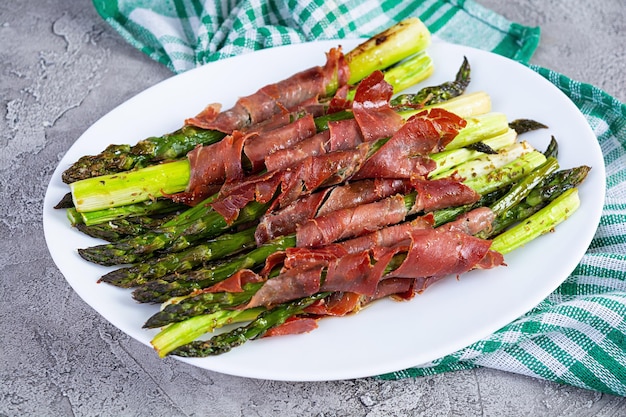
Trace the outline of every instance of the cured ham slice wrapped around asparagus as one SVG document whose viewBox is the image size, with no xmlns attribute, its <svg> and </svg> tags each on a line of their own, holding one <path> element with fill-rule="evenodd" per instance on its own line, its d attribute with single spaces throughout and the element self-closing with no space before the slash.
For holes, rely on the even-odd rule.
<svg viewBox="0 0 626 417">
<path fill-rule="evenodd" d="M 401 194 L 397 194 L 378 201 L 333 211 L 327 214 L 312 218 L 301 224 L 297 229 L 296 236 L 297 246 L 304 247 L 318 247 L 334 242 L 361 235 L 392 225 L 403 222 L 409 215 L 426 211 L 427 212 L 448 207 L 455 207 L 476 202 L 480 197 L 474 190 L 455 180 L 445 179 L 441 180 L 418 180 L 413 188 L 418 191 L 409 198 Z"/>
<path fill-rule="evenodd" d="M 376 71 L 362 81 L 357 88 L 353 102 L 349 105 L 353 118 L 328 122 L 328 130 L 306 139 L 291 147 L 287 147 L 268 154 L 265 159 L 265 166 L 270 170 L 284 169 L 310 156 L 314 156 L 329 152 L 353 148 L 362 143 L 392 136 L 402 125 L 404 121 L 400 115 L 390 107 L 389 103 L 393 94 L 393 87 L 385 81 L 383 75 L 380 71 Z"/>
<path fill-rule="evenodd" d="M 265 86 L 249 96 L 239 98 L 231 109 L 220 112 L 221 106 L 212 104 L 206 107 L 201 113 L 194 117 L 186 120 L 186 125 L 191 125 L 205 129 L 216 130 L 229 134 L 236 130 L 241 130 L 266 120 L 277 114 L 297 109 L 301 104 L 314 98 L 326 96 L 334 90 L 330 86 L 337 88 L 346 84 L 349 78 L 349 69 L 340 48 L 333 48 L 327 54 L 327 63 L 323 66 L 317 66 L 297 73 L 279 82 Z"/>
<path fill-rule="evenodd" d="M 245 176 L 242 159 L 245 158 L 249 165 L 248 173 L 258 172 L 264 168 L 264 159 L 266 155 L 274 150 L 292 146 L 296 143 L 315 134 L 316 128 L 313 115 L 307 113 L 290 123 L 267 130 L 243 132 L 238 130 L 227 136 L 222 141 L 206 146 L 200 146 L 186 154 L 190 164 L 190 172 L 191 176 L 186 191 L 169 196 L 172 200 L 190 205 L 194 205 L 220 190 L 224 182 L 236 182 Z"/>
<path fill-rule="evenodd" d="M 278 276 L 268 279 L 245 306 L 246 309 L 261 306 L 268 307 L 312 295 L 319 292 L 349 292 L 371 297 L 375 295 L 379 284 L 382 280 L 392 278 L 413 279 L 415 291 L 420 292 L 434 282 L 446 276 L 459 275 L 474 269 L 489 269 L 503 264 L 504 260 L 501 254 L 489 250 L 491 242 L 456 231 L 417 227 L 407 232 L 401 241 L 390 247 L 375 246 L 363 251 L 350 253 L 338 244 L 316 249 L 299 248 L 288 252 L 289 259 L 284 261 L 286 266 Z M 263 278 L 248 271 L 241 272 L 240 278 L 245 277 L 245 282 L 259 281 Z M 393 257 L 403 257 L 402 261 L 397 265 L 397 258 L 392 264 Z"/>
<path fill-rule="evenodd" d="M 395 194 L 404 194 L 412 189 L 410 182 L 405 180 L 389 179 L 368 179 L 321 190 L 299 199 L 279 210 L 266 213 L 260 220 L 255 232 L 256 244 L 262 244 L 279 236 L 295 233 L 298 226 L 313 218 L 325 215 L 338 210 L 353 208 L 360 205 L 370 203 Z"/>
</svg>

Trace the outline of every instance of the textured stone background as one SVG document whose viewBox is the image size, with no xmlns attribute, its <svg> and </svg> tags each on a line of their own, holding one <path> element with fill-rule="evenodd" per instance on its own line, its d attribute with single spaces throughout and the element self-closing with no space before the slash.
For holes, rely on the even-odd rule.
<svg viewBox="0 0 626 417">
<path fill-rule="evenodd" d="M 101 318 L 73 292 L 51 260 L 43 236 L 41 219 L 43 198 L 49 178 L 64 153 L 87 127 L 112 109 L 144 89 L 172 75 L 167 69 L 153 62 L 127 44 L 97 16 L 89 1 L 42 0 L 27 2 L 3 2 L 0 6 L 0 336 L 0 416 L 37 415 L 57 416 L 128 415 L 171 416 L 213 415 L 242 416 L 310 415 L 315 416 L 460 416 L 611 416 L 626 415 L 625 399 L 488 369 L 479 369 L 430 377 L 389 382 L 366 379 L 323 383 L 286 383 L 239 378 L 201 370 L 172 359 L 159 360 L 151 350 L 126 336 Z M 522 24 L 542 26 L 542 41 L 532 61 L 603 89 L 626 102 L 626 50 L 623 39 L 626 32 L 626 3 L 622 0 L 499 1 L 481 0 L 481 3 Z"/>
</svg>

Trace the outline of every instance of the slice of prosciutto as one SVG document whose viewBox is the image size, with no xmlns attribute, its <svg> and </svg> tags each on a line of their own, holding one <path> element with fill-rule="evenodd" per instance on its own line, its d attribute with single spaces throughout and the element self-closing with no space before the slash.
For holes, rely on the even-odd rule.
<svg viewBox="0 0 626 417">
<path fill-rule="evenodd" d="M 336 244 L 348 253 L 355 253 L 369 250 L 375 247 L 385 247 L 392 246 L 407 239 L 410 231 L 418 229 L 431 229 L 434 224 L 434 217 L 431 214 L 422 216 L 410 221 L 387 227 L 381 229 L 364 235 L 343 241 Z"/>
<path fill-rule="evenodd" d="M 403 194 L 397 194 L 371 203 L 338 209 L 310 219 L 303 223 L 297 228 L 296 235 L 297 246 L 308 247 L 318 247 L 349 238 L 359 236 L 392 225 L 403 222 L 408 215 L 426 211 L 428 212 L 443 208 L 460 206 L 476 202 L 481 197 L 476 192 L 462 183 L 451 179 L 444 180 L 419 180 L 413 184 L 417 193 L 414 204 L 408 206 Z"/>
<path fill-rule="evenodd" d="M 265 168 L 264 160 L 267 156 L 278 150 L 291 147 L 303 140 L 316 134 L 316 125 L 312 114 L 307 114 L 298 118 L 293 122 L 280 127 L 253 135 L 245 142 L 243 150 L 244 154 L 252 164 L 251 172 L 258 172 Z"/>
<path fill-rule="evenodd" d="M 370 141 L 392 136 L 402 125 L 403 121 L 400 115 L 390 107 L 390 103 L 393 93 L 393 86 L 384 80 L 384 74 L 380 71 L 375 71 L 360 83 L 355 93 L 355 97 L 352 106 L 353 113 L 365 141 Z"/>
<path fill-rule="evenodd" d="M 311 99 L 326 96 L 329 85 L 335 84 L 341 87 L 347 83 L 349 76 L 349 69 L 340 48 L 333 48 L 326 55 L 327 60 L 325 66 L 317 66 L 297 73 L 279 82 L 267 85 L 253 94 L 240 98 L 230 110 L 220 111 L 220 106 L 214 104 L 210 105 L 195 117 L 186 120 L 186 124 L 206 129 L 221 131 L 230 134 L 236 130 L 242 130 L 268 119 L 277 114 L 294 110 L 305 103 L 310 104 Z"/>
<path fill-rule="evenodd" d="M 410 210 L 411 214 L 423 212 L 427 212 L 474 203 L 480 199 L 480 195 L 462 182 L 453 178 L 448 178 L 431 180 L 421 179 L 413 179 L 412 186 L 417 194 L 415 202 L 413 206 Z"/>
<path fill-rule="evenodd" d="M 243 178 L 243 170 L 241 162 L 241 155 L 245 141 L 250 136 L 238 131 L 227 136 L 220 141 L 208 146 L 198 146 L 186 155 L 190 165 L 190 178 L 186 191 L 166 196 L 174 201 L 192 206 L 205 199 L 209 196 L 219 191 L 226 177 L 230 181 L 235 181 Z"/>
<path fill-rule="evenodd" d="M 308 333 L 316 329 L 318 326 L 317 322 L 319 318 L 293 316 L 288 319 L 282 324 L 272 328 L 265 332 L 262 337 L 268 337 L 288 335 Z"/>
<path fill-rule="evenodd" d="M 489 231 L 492 229 L 492 225 L 495 218 L 495 213 L 488 207 L 480 207 L 472 210 L 459 216 L 454 220 L 439 227 L 441 229 L 465 233 L 471 235 L 475 235 L 484 231 Z"/>
<path fill-rule="evenodd" d="M 424 177 L 435 168 L 435 163 L 427 157 L 430 153 L 439 152 L 456 137 L 460 129 L 466 125 L 466 121 L 454 114 L 443 109 L 434 108 L 429 111 L 421 112 L 413 116 L 370 158 L 364 164 L 360 170 L 353 179 L 381 177 L 409 178 Z"/>
<path fill-rule="evenodd" d="M 391 226 L 386 227 L 368 234 L 336 243 L 335 245 L 340 247 L 348 253 L 354 253 L 371 249 L 375 247 L 387 247 L 392 246 L 407 239 L 411 231 L 423 229 L 432 229 L 434 225 L 435 220 L 433 215 L 431 213 L 418 217 L 410 221 Z M 443 230 L 459 232 L 471 235 L 490 230 L 495 216 L 492 210 L 486 207 L 479 207 L 461 215 L 455 220 L 438 227 L 438 230 Z"/>
<path fill-rule="evenodd" d="M 334 152 L 314 157 L 308 157 L 293 167 L 278 171 L 272 171 L 262 175 L 244 180 L 232 185 L 227 184 L 221 189 L 219 198 L 211 204 L 212 208 L 223 216 L 231 224 L 239 215 L 239 211 L 249 203 L 253 201 L 264 203 L 274 200 L 272 209 L 286 206 L 301 197 L 312 193 L 322 186 L 329 186 L 339 184 L 349 179 L 359 168 L 365 159 L 369 150 L 369 146 L 360 146 L 354 149 Z"/>
<path fill-rule="evenodd" d="M 375 297 L 381 281 L 394 278 L 414 280 L 413 287 L 416 292 L 421 292 L 433 283 L 447 276 L 457 276 L 474 269 L 494 268 L 504 263 L 502 255 L 489 249 L 492 242 L 455 231 L 434 229 L 414 229 L 409 232 L 406 239 L 392 247 L 374 247 L 364 251 L 333 257 L 321 257 L 317 265 L 306 261 L 302 268 L 296 263 L 276 277 L 267 280 L 245 307 L 249 308 L 259 306 L 268 307 L 314 294 L 320 291 L 356 293 L 368 297 Z M 307 249 L 300 249 L 297 253 L 300 258 L 307 258 Z M 309 249 L 309 254 L 315 258 L 316 249 Z M 328 251 L 324 249 L 326 256 Z"/>
<path fill-rule="evenodd" d="M 407 180 L 384 179 L 368 179 L 328 188 L 300 198 L 283 208 L 275 211 L 266 213 L 260 220 L 255 233 L 256 244 L 262 244 L 276 237 L 295 233 L 298 226 L 310 219 L 343 209 L 350 208 L 373 202 L 398 193 L 405 193 L 411 190 L 411 185 Z"/>
<path fill-rule="evenodd" d="M 379 201 L 334 211 L 322 216 L 308 220 L 298 227 L 296 233 L 297 247 L 317 247 L 352 237 L 361 235 L 404 221 L 408 212 L 403 195 L 397 194 Z"/>
</svg>

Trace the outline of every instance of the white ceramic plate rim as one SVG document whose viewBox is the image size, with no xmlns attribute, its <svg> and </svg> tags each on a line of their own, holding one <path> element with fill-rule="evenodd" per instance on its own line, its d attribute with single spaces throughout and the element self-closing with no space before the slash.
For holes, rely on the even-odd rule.
<svg viewBox="0 0 626 417">
<path fill-rule="evenodd" d="M 348 379 L 377 375 L 427 363 L 454 352 L 487 336 L 536 306 L 565 280 L 582 258 L 597 228 L 604 200 L 605 170 L 601 151 L 595 136 L 582 114 L 564 94 L 545 79 L 521 64 L 488 52 L 435 40 L 428 50 L 437 66 L 433 76 L 411 90 L 453 79 L 463 56 L 467 56 L 472 67 L 472 80 L 468 91 L 486 90 L 492 98 L 493 110 L 505 113 L 510 119 L 529 118 L 549 124 L 549 129 L 527 134 L 523 137 L 542 151 L 552 134 L 560 141 L 560 165 L 565 168 L 585 164 L 593 167 L 587 181 L 580 187 L 581 207 L 570 219 L 551 233 L 506 256 L 507 267 L 468 273 L 459 280 L 452 278 L 439 282 L 409 302 L 380 301 L 354 316 L 321 320 L 318 329 L 308 334 L 256 340 L 218 357 L 181 360 L 205 369 L 238 376 L 275 380 L 308 381 Z M 297 71 L 324 62 L 324 52 L 337 45 L 338 41 L 323 41 L 274 48 L 216 62 L 170 78 L 146 90 L 114 109 L 89 128 L 66 153 L 53 174 L 45 196 L 43 219 L 45 236 L 53 260 L 77 294 L 108 321 L 148 347 L 155 332 L 141 329 L 143 322 L 159 307 L 136 304 L 128 291 L 96 283 L 97 278 L 112 269 L 86 263 L 78 255 L 75 249 L 100 243 L 71 228 L 63 211 L 52 208 L 69 189 L 60 180 L 61 172 L 82 155 L 99 153 L 109 143 L 134 143 L 146 137 L 172 131 L 181 126 L 185 118 L 197 114 L 207 103 L 220 102 L 228 109 L 238 97 L 255 91 L 262 85 L 282 79 Z M 356 40 L 341 41 L 346 50 L 358 44 Z"/>
</svg>

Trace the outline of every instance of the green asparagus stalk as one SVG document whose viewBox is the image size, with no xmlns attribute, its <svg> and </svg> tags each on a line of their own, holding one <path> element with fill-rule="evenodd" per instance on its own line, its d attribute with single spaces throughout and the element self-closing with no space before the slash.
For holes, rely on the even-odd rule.
<svg viewBox="0 0 626 417">
<path fill-rule="evenodd" d="M 207 130 L 191 126 L 185 126 L 171 133 L 166 134 L 160 137 L 150 137 L 139 142 L 135 146 L 125 145 L 109 145 L 104 151 L 97 155 L 87 155 L 82 157 L 69 168 L 62 173 L 62 180 L 66 183 L 72 183 L 87 178 L 95 177 L 145 167 L 156 162 L 175 159 L 187 153 L 198 145 L 209 145 L 222 139 L 226 135 L 220 131 Z"/>
<path fill-rule="evenodd" d="M 154 257 L 156 252 L 167 249 L 172 252 L 184 250 L 200 240 L 215 238 L 230 228 L 259 218 L 266 210 L 269 204 L 263 204 L 252 202 L 241 210 L 238 218 L 233 224 L 227 224 L 226 220 L 218 213 L 207 209 L 205 216 L 201 217 L 190 223 L 160 228 L 158 232 L 152 232 L 113 243 L 95 246 L 78 250 L 79 254 L 84 259 L 97 264 L 108 266 L 134 263 Z"/>
<path fill-rule="evenodd" d="M 229 324 L 247 322 L 256 319 L 266 309 L 259 307 L 259 308 L 240 310 L 222 310 L 209 314 L 194 317 L 185 321 L 176 323 L 167 327 L 158 334 L 151 342 L 160 357 L 165 357 L 173 350 L 180 346 L 190 342 L 205 334 Z"/>
<path fill-rule="evenodd" d="M 547 176 L 558 169 L 558 161 L 554 158 L 549 158 L 543 164 L 516 183 L 509 192 L 492 206 L 492 210 L 496 216 L 500 215 L 515 205 L 521 202 L 530 192 L 533 188 L 546 179 Z"/>
<path fill-rule="evenodd" d="M 419 52 L 412 56 L 390 67 L 383 70 L 384 78 L 393 88 L 394 93 L 398 93 L 426 79 L 431 76 L 434 70 L 434 62 L 425 50 Z M 354 100 L 355 95 L 357 88 L 353 85 L 348 91 L 346 99 L 350 101 Z"/>
<path fill-rule="evenodd" d="M 472 177 L 465 182 L 465 184 L 480 194 L 488 193 L 495 190 L 499 183 L 506 182 L 511 183 L 526 175 L 539 166 L 543 164 L 546 160 L 545 156 L 539 152 L 534 150 L 521 156 L 515 160 L 503 166 L 478 177 Z"/>
<path fill-rule="evenodd" d="M 442 102 L 432 105 L 425 106 L 421 111 L 436 108 L 441 108 L 457 115 L 461 117 L 466 118 L 487 113 L 491 111 L 491 99 L 489 95 L 482 91 L 478 91 L 464 94 L 444 102 Z M 413 110 L 413 112 L 419 112 L 419 110 Z M 404 111 L 400 113 L 404 116 Z"/>
<path fill-rule="evenodd" d="M 89 178 L 71 183 L 70 188 L 74 201 L 74 205 L 77 211 L 82 212 L 96 211 L 133 204 L 156 199 L 165 195 L 177 193 L 185 190 L 189 182 L 190 176 L 190 164 L 186 158 L 180 160 L 151 166 L 137 170 L 128 171 L 121 173 Z"/>
<path fill-rule="evenodd" d="M 306 307 L 321 299 L 327 297 L 330 293 L 319 293 L 288 303 L 282 304 L 270 310 L 262 312 L 253 320 L 245 326 L 237 328 L 231 331 L 217 335 L 205 342 L 195 341 L 197 336 L 191 339 L 191 335 L 185 340 L 181 339 L 169 340 L 170 344 L 163 343 L 159 334 L 151 342 L 161 358 L 171 353 L 180 356 L 197 357 L 221 354 L 229 351 L 233 348 L 239 346 L 247 341 L 262 337 L 269 329 L 284 323 L 288 318 L 302 313 Z M 223 311 L 226 316 L 232 314 L 234 320 L 244 313 L 239 311 L 235 313 L 227 310 L 214 313 L 218 314 Z M 182 321 L 166 328 L 164 332 L 181 323 L 185 323 L 188 321 Z M 204 334 L 203 329 L 197 329 L 197 333 Z M 189 320 L 197 319 L 204 316 L 198 316 Z M 258 309 L 249 309 L 256 313 Z M 177 329 L 171 329 L 172 334 Z M 188 339 L 193 340 L 189 344 Z M 250 310 L 242 310 L 245 312 Z"/>
<path fill-rule="evenodd" d="M 229 234 L 222 234 L 206 243 L 195 245 L 188 249 L 183 251 L 167 254 L 160 257 L 150 259 L 127 268 L 121 268 L 110 272 L 101 277 L 100 281 L 124 288 L 135 287 L 151 280 L 173 273 L 185 272 L 206 262 L 235 254 L 255 246 L 254 232 L 256 228 L 250 228 L 240 232 Z"/>
<path fill-rule="evenodd" d="M 461 215 L 475 209 L 482 207 L 488 207 L 508 192 L 510 185 L 504 185 L 502 188 L 485 194 L 475 203 L 456 207 L 450 207 L 433 212 L 433 226 L 437 227 L 450 222 L 456 219 Z"/>
<path fill-rule="evenodd" d="M 453 168 L 461 164 L 484 155 L 484 153 L 478 150 L 470 149 L 471 144 L 465 147 L 442 151 L 430 156 L 437 164 L 436 168 L 429 174 L 429 178 L 436 178 L 444 172 L 452 172 Z M 505 132 L 478 143 L 481 143 L 489 147 L 489 149 L 497 151 L 512 145 L 516 142 L 517 135 L 513 129 L 509 129 Z"/>
<path fill-rule="evenodd" d="M 383 70 L 415 54 L 425 50 L 430 44 L 431 40 L 430 33 L 424 24 L 418 18 L 409 18 L 370 38 L 346 54 L 345 58 L 350 70 L 348 84 L 352 85 L 363 79 L 376 70 Z"/>
<path fill-rule="evenodd" d="M 434 70 L 434 64 L 431 58 L 425 50 L 417 53 L 413 56 L 402 62 L 384 70 L 384 78 L 393 88 L 394 93 L 398 93 L 405 90 L 426 79 L 431 76 Z M 354 94 L 357 88 L 351 88 L 348 98 L 350 99 Z"/>
<path fill-rule="evenodd" d="M 522 202 L 499 214 L 494 221 L 490 232 L 481 234 L 478 237 L 491 238 L 500 234 L 507 228 L 518 222 L 531 216 L 568 190 L 579 186 L 584 180 L 591 168 L 587 166 L 581 166 L 556 172 L 550 175 L 548 179 L 543 183 L 532 189 L 526 198 Z"/>
<path fill-rule="evenodd" d="M 439 86 L 427 87 L 414 94 L 406 94 L 392 99 L 390 104 L 395 107 L 416 107 L 421 108 L 425 106 L 432 105 L 447 101 L 464 93 L 470 81 L 470 68 L 468 60 L 465 56 L 464 59 L 454 81 L 444 83 Z"/>
<path fill-rule="evenodd" d="M 74 207 L 67 209 L 67 216 L 71 224 L 84 233 L 90 236 L 114 242 L 152 232 L 157 232 L 164 227 L 187 224 L 202 217 L 206 211 L 206 205 L 202 205 L 192 208 L 183 204 L 179 204 L 167 199 L 160 199 L 155 201 L 149 201 L 91 212 L 78 213 Z M 206 204 L 215 196 L 205 200 Z"/>
<path fill-rule="evenodd" d="M 493 239 L 491 249 L 506 254 L 520 247 L 525 245 L 536 238 L 542 235 L 553 231 L 556 226 L 567 219 L 578 209 L 580 202 L 577 188 L 572 188 L 565 191 L 546 206 L 522 222 L 510 228 Z"/>
<path fill-rule="evenodd" d="M 502 166 L 502 165 L 515 160 L 521 156 L 533 150 L 533 148 L 526 142 L 518 142 L 504 148 L 495 154 L 487 154 L 483 153 L 473 159 L 455 167 L 449 170 L 433 176 L 430 178 L 435 179 L 453 176 L 457 176 L 463 178 L 475 178 L 489 172 L 494 168 Z"/>
<path fill-rule="evenodd" d="M 67 209 L 67 216 L 73 226 L 80 224 L 88 226 L 92 226 L 116 220 L 132 218 L 170 214 L 180 210 L 188 209 L 188 206 L 174 202 L 168 199 L 160 199 L 156 200 L 149 200 L 140 202 L 135 204 L 131 204 L 118 207 L 113 207 L 101 210 L 86 212 L 79 212 L 74 208 Z"/>
<path fill-rule="evenodd" d="M 154 281 L 149 281 L 135 289 L 132 295 L 135 300 L 144 303 L 162 303 L 173 297 L 185 296 L 196 290 L 208 287 L 229 277 L 240 269 L 253 269 L 264 263 L 268 256 L 276 252 L 295 246 L 296 242 L 294 235 L 277 238 L 250 251 L 203 268 L 180 274 L 173 274 Z"/>
<path fill-rule="evenodd" d="M 466 126 L 460 130 L 456 137 L 446 146 L 445 150 L 453 150 L 466 147 L 470 144 L 476 143 L 478 140 L 482 140 L 494 137 L 505 133 L 509 131 L 506 114 L 495 112 L 465 117 L 466 122 Z"/>
<path fill-rule="evenodd" d="M 202 292 L 196 295 L 184 299 L 177 303 L 170 303 L 163 309 L 149 318 L 143 326 L 145 328 L 157 328 L 188 319 L 196 316 L 214 313 L 219 310 L 225 310 L 237 307 L 249 301 L 252 297 L 264 283 L 260 282 L 257 283 L 250 283 L 243 286 L 243 291 L 239 292 Z"/>
<path fill-rule="evenodd" d="M 82 223 L 74 225 L 78 230 L 89 236 L 105 240 L 109 242 L 116 242 L 131 237 L 151 232 L 161 226 L 169 218 L 166 216 L 157 218 L 141 217 L 126 219 L 112 220 L 107 222 L 89 226 Z"/>
</svg>

